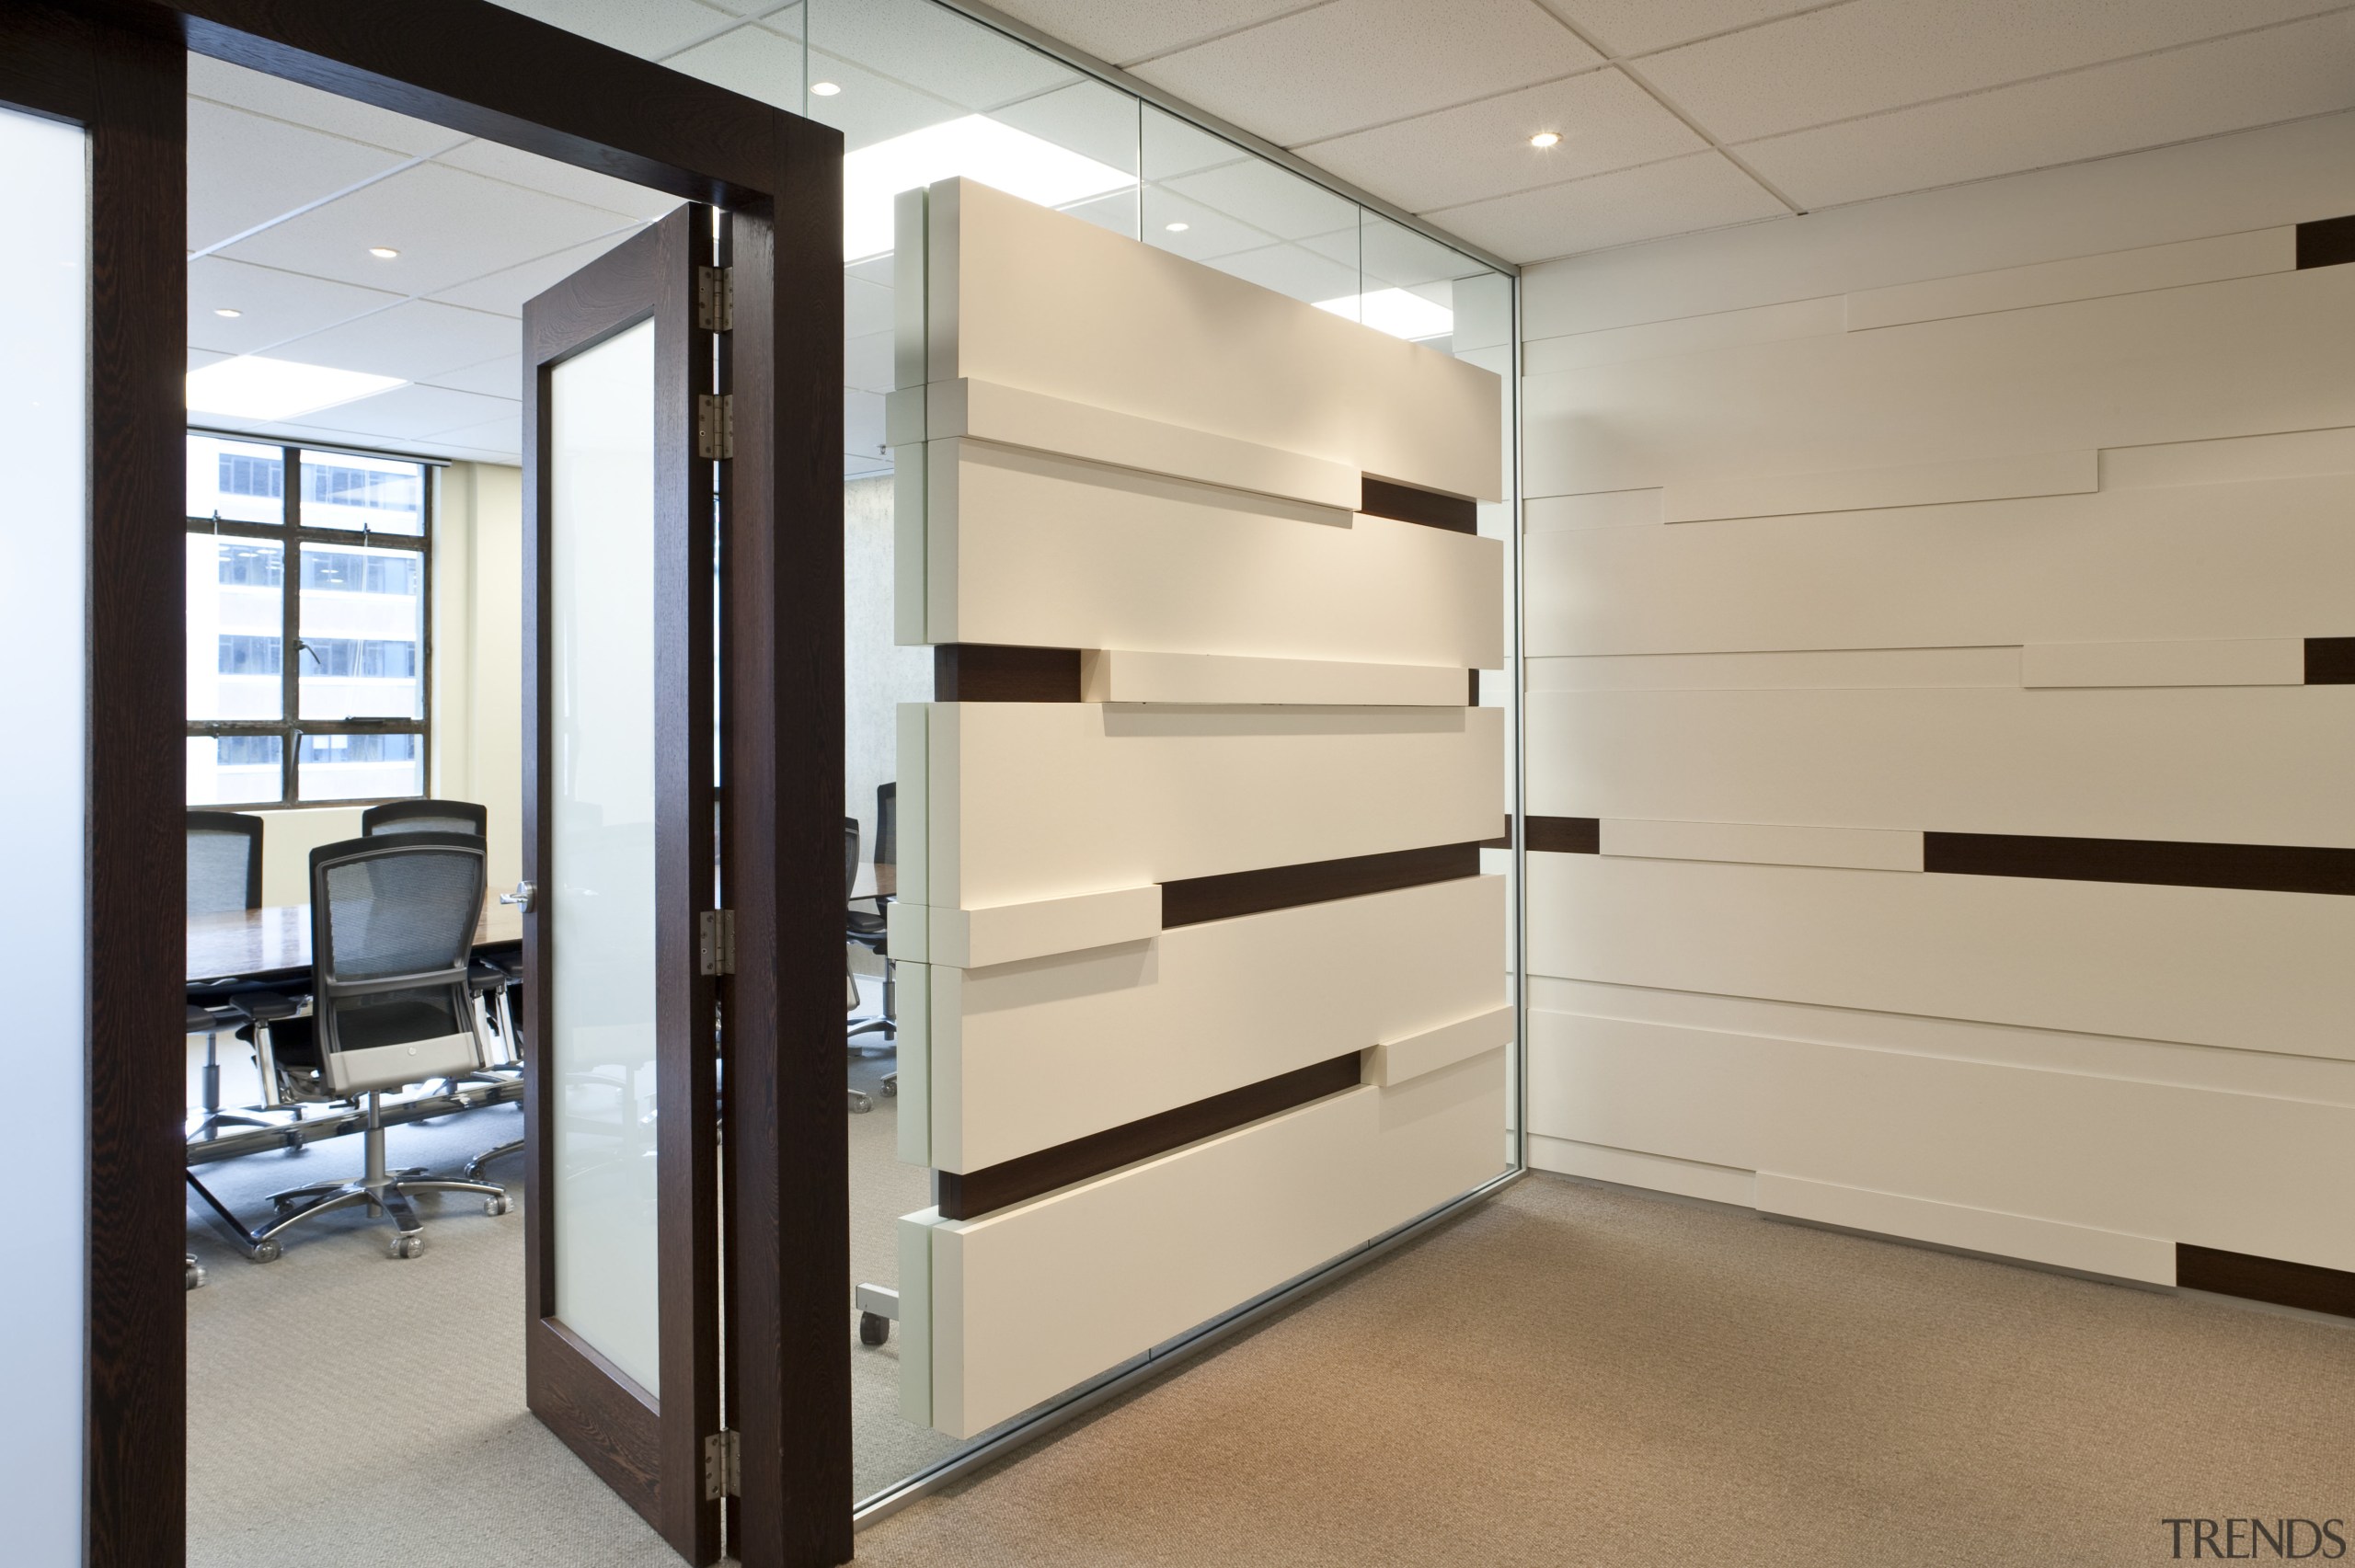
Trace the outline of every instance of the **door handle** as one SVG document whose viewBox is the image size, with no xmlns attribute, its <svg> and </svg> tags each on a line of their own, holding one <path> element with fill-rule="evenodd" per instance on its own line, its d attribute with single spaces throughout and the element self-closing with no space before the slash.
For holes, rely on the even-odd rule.
<svg viewBox="0 0 2355 1568">
<path fill-rule="evenodd" d="M 519 880 L 512 892 L 499 895 L 499 901 L 502 904 L 518 906 L 523 912 L 530 912 L 534 906 L 536 895 L 536 884 L 528 880 Z"/>
</svg>

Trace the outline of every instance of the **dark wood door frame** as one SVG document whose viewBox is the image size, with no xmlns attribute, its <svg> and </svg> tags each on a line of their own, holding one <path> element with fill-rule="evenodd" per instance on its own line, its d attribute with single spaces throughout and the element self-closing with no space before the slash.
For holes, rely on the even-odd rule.
<svg viewBox="0 0 2355 1568">
<path fill-rule="evenodd" d="M 524 1038 L 548 1044 L 527 1063 L 525 1376 L 528 1407 L 694 1564 L 712 1563 L 720 1552 L 719 1504 L 705 1485 L 704 1439 L 720 1430 L 718 1162 L 715 980 L 698 964 L 698 912 L 714 908 L 713 464 L 695 459 L 695 397 L 711 392 L 716 335 L 697 324 L 697 270 L 713 260 L 713 208 L 688 202 L 523 305 L 523 876 L 541 891 L 524 916 Z M 556 1123 L 564 1111 L 563 1076 L 555 1070 L 550 904 L 566 872 L 549 854 L 555 787 L 554 626 L 552 373 L 557 364 L 644 323 L 653 326 L 654 428 L 652 559 L 643 565 L 652 598 L 656 886 L 655 889 L 659 1398 L 565 1325 L 557 1289 Z"/>
<path fill-rule="evenodd" d="M 729 211 L 736 318 L 724 349 L 735 387 L 735 450 L 721 476 L 726 641 L 722 879 L 736 921 L 738 972 L 724 982 L 730 1423 L 739 1435 L 741 1496 L 729 1512 L 733 1550 L 748 1568 L 803 1568 L 851 1555 L 845 1132 L 839 1106 L 842 752 L 840 136 L 833 130 L 477 0 L 0 0 L 0 100 L 87 126 L 92 148 L 89 859 L 89 1194 L 86 1522 L 88 1568 L 155 1568 L 185 1555 L 186 1358 L 180 1255 L 182 1064 L 167 1048 L 181 960 L 183 376 L 185 331 L 185 49 Z"/>
</svg>

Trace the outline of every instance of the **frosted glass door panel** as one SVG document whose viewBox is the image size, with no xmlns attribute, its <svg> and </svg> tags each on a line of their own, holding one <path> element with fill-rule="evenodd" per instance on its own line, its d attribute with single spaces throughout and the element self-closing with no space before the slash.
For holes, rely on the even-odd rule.
<svg viewBox="0 0 2355 1568">
<path fill-rule="evenodd" d="M 11 1494 L 7 1559 L 17 1562 L 81 1562 L 83 1269 L 85 1205 L 82 1200 L 84 1069 L 85 612 L 88 538 L 84 485 L 86 207 L 83 131 L 0 109 L 0 210 L 10 214 L 9 243 L 0 246 L 0 291 L 11 306 L 0 340 L 0 470 L 8 474 L 8 506 L 0 511 L 0 665 L 13 673 L 0 700 L 0 729 L 17 741 L 13 764 L 0 771 L 0 864 L 6 864 L 9 897 L 0 908 L 0 941 L 18 973 L 41 979 L 16 990 L 6 1061 L 10 1092 L 0 1104 L 0 1188 L 33 1199 L 16 1206 L 11 1227 L 44 1266 L 17 1270 L 0 1301 L 0 1383 L 8 1414 L 0 1430 L 0 1468 Z"/>
<path fill-rule="evenodd" d="M 551 965 L 551 1050 L 543 1070 L 554 1073 L 558 1111 L 553 1125 L 556 1318 L 651 1394 L 659 1394 L 656 1110 L 655 433 L 654 326 L 649 321 L 556 365 L 550 372 L 550 763 L 549 885 L 541 889 Z"/>
</svg>

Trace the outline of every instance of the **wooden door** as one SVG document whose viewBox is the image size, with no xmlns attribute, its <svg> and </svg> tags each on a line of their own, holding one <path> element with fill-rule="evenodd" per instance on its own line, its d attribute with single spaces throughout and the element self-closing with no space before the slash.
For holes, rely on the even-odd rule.
<svg viewBox="0 0 2355 1568">
<path fill-rule="evenodd" d="M 727 1461 L 721 1434 L 715 959 L 704 942 L 714 898 L 714 462 L 697 455 L 696 413 L 716 390 L 713 334 L 698 322 L 696 286 L 712 261 L 713 211 L 690 203 L 529 302 L 524 310 L 525 541 L 523 832 L 527 1169 L 527 1396 L 530 1408 L 690 1562 L 701 1565 L 719 1556 Z"/>
</svg>

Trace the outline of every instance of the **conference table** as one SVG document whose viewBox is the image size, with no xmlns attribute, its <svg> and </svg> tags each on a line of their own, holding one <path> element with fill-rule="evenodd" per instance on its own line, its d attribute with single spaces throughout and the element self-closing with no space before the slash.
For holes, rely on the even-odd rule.
<svg viewBox="0 0 2355 1568">
<path fill-rule="evenodd" d="M 311 966 L 311 910 L 306 903 L 189 917 L 187 924 L 186 978 L 191 990 L 244 985 L 265 990 L 305 979 Z M 521 945 L 522 908 L 500 902 L 496 894 L 487 894 L 473 942 L 476 953 Z"/>
</svg>

